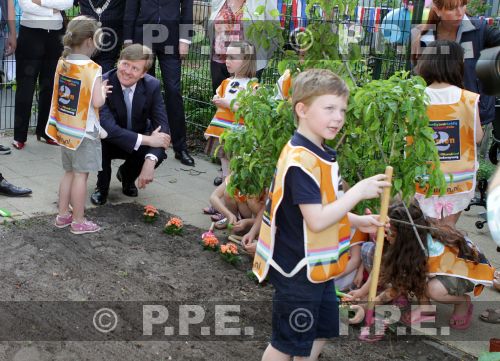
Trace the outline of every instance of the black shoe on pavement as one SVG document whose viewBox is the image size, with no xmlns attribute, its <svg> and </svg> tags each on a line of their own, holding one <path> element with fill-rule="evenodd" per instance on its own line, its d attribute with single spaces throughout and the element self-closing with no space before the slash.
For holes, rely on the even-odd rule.
<svg viewBox="0 0 500 361">
<path fill-rule="evenodd" d="M 0 146 L 0 155 L 7 155 L 11 153 L 11 149 L 8 147 L 1 145 Z"/>
<path fill-rule="evenodd" d="M 194 166 L 195 164 L 194 160 L 190 155 L 187 150 L 182 150 L 179 152 L 175 152 L 175 158 L 181 161 L 182 164 L 189 166 Z"/>
<path fill-rule="evenodd" d="M 217 176 L 216 178 L 215 176 L 213 183 L 216 186 L 220 186 L 218 185 L 222 184 L 223 180 L 223 178 L 219 176 Z"/>
<path fill-rule="evenodd" d="M 5 179 L 2 178 L 0 182 L 0 194 L 13 197 L 17 197 L 30 195 L 33 191 L 31 189 L 18 187 L 10 183 Z"/>
<path fill-rule="evenodd" d="M 97 188 L 96 188 L 94 192 L 91 196 L 90 199 L 92 204 L 97 205 L 104 205 L 107 201 L 107 192 L 102 191 Z"/>
<path fill-rule="evenodd" d="M 132 197 L 137 197 L 138 195 L 138 190 L 134 182 L 127 182 L 123 181 L 123 179 L 121 171 L 121 167 L 119 167 L 119 168 L 116 175 L 118 180 L 122 183 L 122 193 L 127 196 Z"/>
</svg>

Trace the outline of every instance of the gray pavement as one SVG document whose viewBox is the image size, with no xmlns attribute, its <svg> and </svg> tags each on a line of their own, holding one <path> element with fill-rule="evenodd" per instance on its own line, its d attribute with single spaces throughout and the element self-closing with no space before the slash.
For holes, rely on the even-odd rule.
<svg viewBox="0 0 500 361">
<path fill-rule="evenodd" d="M 213 179 L 218 173 L 218 167 L 204 158 L 196 157 L 196 167 L 186 167 L 173 158 L 173 152 L 169 150 L 169 158 L 157 169 L 154 182 L 144 190 L 140 190 L 137 198 L 126 197 L 121 192 L 121 185 L 113 174 L 108 202 L 112 204 L 133 201 L 142 204 L 152 204 L 163 210 L 180 216 L 185 222 L 204 229 L 208 228 L 210 222 L 208 217 L 201 213 L 201 208 L 207 205 L 210 194 L 214 188 L 212 184 Z M 60 160 L 60 151 L 58 147 L 50 146 L 36 140 L 35 136 L 30 136 L 25 149 L 21 151 L 13 149 L 11 155 L 0 155 L 0 171 L 6 179 L 17 185 L 29 187 L 33 190 L 33 196 L 26 198 L 11 198 L 0 196 L 0 208 L 22 213 L 21 218 L 27 218 L 43 214 L 55 214 L 59 181 L 63 173 Z M 484 302 L 475 302 L 474 320 L 470 328 L 460 333 L 452 332 L 454 341 L 443 341 L 448 345 L 477 356 L 488 349 L 488 338 L 493 337 L 500 337 L 500 325 L 487 324 L 478 320 L 478 316 L 485 308 L 495 306 L 500 308 L 500 293 L 487 288 L 477 300 Z M 477 214 L 484 209 L 475 206 L 471 211 L 464 213 L 459 222 L 459 228 L 467 232 L 483 251 L 495 267 L 500 267 L 500 256 L 486 226 L 481 230 L 477 229 L 474 224 L 478 219 Z M 452 308 L 439 305 L 437 327 L 446 327 Z M 90 174 L 88 185 L 89 194 L 93 191 L 96 180 L 96 174 Z M 0 144 L 6 145 L 10 144 L 12 137 L 0 136 Z M 121 161 L 116 161 L 113 165 L 115 171 Z M 89 200 L 87 207 L 93 207 Z"/>
</svg>

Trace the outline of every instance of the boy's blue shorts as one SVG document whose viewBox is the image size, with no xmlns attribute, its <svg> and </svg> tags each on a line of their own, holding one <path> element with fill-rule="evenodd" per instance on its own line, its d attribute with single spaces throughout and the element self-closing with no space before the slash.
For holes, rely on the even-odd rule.
<svg viewBox="0 0 500 361">
<path fill-rule="evenodd" d="M 275 289 L 273 300 L 272 331 L 271 345 L 279 351 L 291 356 L 309 356 L 315 339 L 337 337 L 339 333 L 339 310 L 333 280 L 318 284 L 309 282 L 305 268 L 293 277 L 289 278 L 283 276 L 271 267 L 270 272 L 270 281 Z"/>
</svg>

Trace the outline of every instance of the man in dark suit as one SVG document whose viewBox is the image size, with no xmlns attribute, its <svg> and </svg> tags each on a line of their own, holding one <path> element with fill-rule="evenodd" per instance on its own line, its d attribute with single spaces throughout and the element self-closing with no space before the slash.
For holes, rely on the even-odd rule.
<svg viewBox="0 0 500 361">
<path fill-rule="evenodd" d="M 150 49 L 139 44 L 135 44 L 126 48 L 121 52 L 117 68 L 107 73 L 103 77 L 113 88 L 104 105 L 100 110 L 100 125 L 108 133 L 102 141 L 102 171 L 98 172 L 97 188 L 90 198 L 93 204 L 99 205 L 106 204 L 111 176 L 111 159 L 126 159 L 118 170 L 117 177 L 122 183 L 122 190 L 125 195 L 136 198 L 138 191 L 135 183 L 137 179 L 139 188 L 145 188 L 147 184 L 153 181 L 154 171 L 166 157 L 165 151 L 170 144 L 169 127 L 161 92 L 159 80 L 146 73 L 152 63 L 153 54 Z"/>
<path fill-rule="evenodd" d="M 100 39 L 101 43 L 99 47 L 99 51 L 92 59 L 100 65 L 104 74 L 114 68 L 118 59 L 123 42 L 123 28 L 127 26 L 124 22 L 125 0 L 75 0 L 75 5 L 80 5 L 80 13 L 94 18 L 100 22 L 103 32 Z"/>
<path fill-rule="evenodd" d="M 183 101 L 181 91 L 181 59 L 188 54 L 193 24 L 193 0 L 127 0 L 125 11 L 125 22 L 128 26 L 124 28 L 124 45 L 134 42 L 150 46 L 158 59 L 162 74 L 167 110 L 175 154 L 175 158 L 180 160 L 185 165 L 194 166 L 194 159 L 188 154 L 186 142 L 186 127 Z"/>
</svg>

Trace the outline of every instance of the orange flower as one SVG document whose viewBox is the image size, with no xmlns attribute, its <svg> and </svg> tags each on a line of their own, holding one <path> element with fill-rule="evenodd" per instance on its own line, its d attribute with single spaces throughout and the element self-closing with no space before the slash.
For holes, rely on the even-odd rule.
<svg viewBox="0 0 500 361">
<path fill-rule="evenodd" d="M 177 227 L 178 228 L 182 228 L 183 226 L 183 222 L 180 218 L 174 217 L 173 217 L 167 222 L 166 227 L 173 226 Z"/>
<path fill-rule="evenodd" d="M 229 254 L 230 253 L 237 255 L 238 254 L 238 250 L 235 244 L 231 243 L 227 245 L 228 247 Z"/>
<path fill-rule="evenodd" d="M 219 242 L 219 241 L 216 236 L 212 233 L 211 232 L 207 232 L 207 234 L 203 234 L 202 237 L 202 242 L 205 247 L 209 247 L 214 249 L 218 246 Z"/>
<path fill-rule="evenodd" d="M 146 205 L 144 208 L 144 209 L 146 213 L 150 213 L 157 214 L 158 212 L 157 208 L 151 205 Z"/>
</svg>

